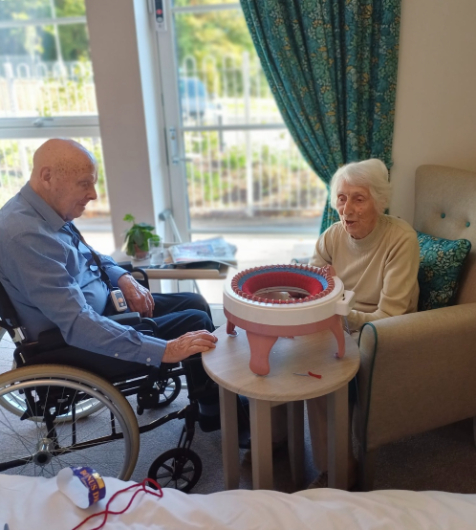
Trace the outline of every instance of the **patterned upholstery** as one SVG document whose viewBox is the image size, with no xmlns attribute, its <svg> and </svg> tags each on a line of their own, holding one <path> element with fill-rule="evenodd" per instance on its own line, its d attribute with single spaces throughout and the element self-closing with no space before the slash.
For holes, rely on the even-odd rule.
<svg viewBox="0 0 476 530">
<path fill-rule="evenodd" d="M 465 260 L 471 249 L 471 242 L 465 239 L 451 240 L 440 238 L 419 232 L 417 232 L 420 249 L 420 266 L 418 276 L 420 291 L 418 311 L 435 309 L 453 304 L 456 294 L 460 275 Z"/>
</svg>

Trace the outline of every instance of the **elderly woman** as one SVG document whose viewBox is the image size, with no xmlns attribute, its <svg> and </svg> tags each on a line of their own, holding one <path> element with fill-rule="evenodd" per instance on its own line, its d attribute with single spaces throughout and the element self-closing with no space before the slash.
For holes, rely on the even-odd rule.
<svg viewBox="0 0 476 530">
<path fill-rule="evenodd" d="M 390 197 L 390 187 L 387 169 L 383 162 L 377 159 L 370 159 L 361 162 L 351 163 L 340 168 L 333 177 L 330 189 L 332 206 L 338 210 L 340 220 L 324 232 L 317 242 L 311 264 L 316 266 L 333 265 L 337 275 L 343 282 L 346 289 L 355 292 L 355 306 L 348 318 L 348 326 L 351 331 L 359 330 L 365 322 L 416 311 L 419 292 L 417 277 L 419 262 L 419 248 L 415 230 L 405 221 L 382 213 L 388 205 Z"/>
<path fill-rule="evenodd" d="M 417 278 L 419 263 L 419 248 L 415 230 L 405 221 L 382 213 L 388 205 L 390 197 L 390 187 L 387 169 L 383 162 L 377 159 L 371 159 L 360 162 L 350 163 L 340 168 L 333 177 L 330 188 L 332 206 L 338 210 L 340 220 L 325 231 L 318 239 L 311 264 L 317 266 L 332 265 L 347 290 L 355 291 L 355 307 L 347 318 L 349 331 L 358 331 L 367 322 L 416 311 L 419 292 Z M 309 487 L 327 487 L 327 429 L 326 398 L 308 402 L 308 409 L 315 462 L 321 473 Z M 351 487 L 356 479 L 356 463 L 349 443 L 349 483 Z"/>
</svg>

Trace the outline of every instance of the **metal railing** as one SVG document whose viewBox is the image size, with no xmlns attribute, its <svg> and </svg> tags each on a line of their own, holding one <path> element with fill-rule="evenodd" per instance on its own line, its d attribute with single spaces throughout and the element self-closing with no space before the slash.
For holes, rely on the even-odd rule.
<svg viewBox="0 0 476 530">
<path fill-rule="evenodd" d="M 190 211 L 192 218 L 212 217 L 219 212 L 244 213 L 249 216 L 275 214 L 299 214 L 305 216 L 321 216 L 326 197 L 326 190 L 324 185 L 311 170 L 302 157 L 283 122 L 256 55 L 243 52 L 241 56 L 207 57 L 200 61 L 190 55 L 185 56 L 181 63 L 179 81 L 187 166 Z"/>
<path fill-rule="evenodd" d="M 0 207 L 4 205 L 7 201 L 17 193 L 30 177 L 33 161 L 33 155 L 35 151 L 45 140 L 43 139 L 31 139 L 27 140 L 0 140 Z M 102 160 L 102 150 L 100 138 L 73 138 L 83 145 L 94 154 L 98 162 L 98 182 L 96 188 L 98 199 L 89 203 L 85 215 L 108 215 L 110 211 L 103 165 Z"/>
<path fill-rule="evenodd" d="M 199 61 L 190 55 L 183 59 L 179 73 L 179 90 L 181 103 L 190 211 L 192 218 L 210 217 L 217 214 L 254 216 L 264 214 L 318 216 L 322 213 L 326 193 L 325 187 L 304 161 L 283 123 L 257 58 L 245 52 L 239 57 L 225 56 L 221 59 L 206 57 Z M 0 118 L 49 117 L 70 117 L 73 125 L 74 117 L 97 115 L 91 62 L 35 62 L 11 57 L 0 59 Z M 19 189 L 29 177 L 33 151 L 43 140 L 13 140 L 0 140 L 0 206 Z M 93 149 L 101 164 L 99 198 L 91 208 L 93 212 L 108 212 L 108 205 L 100 142 L 99 138 L 79 139 L 87 147 Z"/>
<path fill-rule="evenodd" d="M 52 62 L 27 61 L 13 58 L 5 58 L 0 63 L 0 118 L 39 116 L 62 116 L 97 115 L 97 109 L 91 63 L 86 61 L 62 62 L 58 61 Z"/>
</svg>

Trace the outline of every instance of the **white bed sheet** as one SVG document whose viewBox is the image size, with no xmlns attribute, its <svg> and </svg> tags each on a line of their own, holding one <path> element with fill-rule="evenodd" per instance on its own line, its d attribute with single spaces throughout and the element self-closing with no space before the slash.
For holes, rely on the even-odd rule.
<svg viewBox="0 0 476 530">
<path fill-rule="evenodd" d="M 122 515 L 110 516 L 104 528 L 108 530 L 141 530 L 145 529 L 190 530 L 219 530 L 223 529 L 242 530 L 279 530 L 304 529 L 333 530 L 350 529 L 381 530 L 385 529 L 400 530 L 463 530 L 476 529 L 476 495 L 453 494 L 440 492 L 417 492 L 390 490 L 365 493 L 353 493 L 330 489 L 311 490 L 290 494 L 271 491 L 234 490 L 206 495 L 193 494 L 187 495 L 171 489 L 165 489 L 163 498 L 159 499 L 140 492 L 128 512 Z M 11 530 L 66 530 L 71 529 L 92 513 L 103 510 L 107 501 L 113 493 L 133 483 L 106 478 L 106 499 L 86 510 L 79 509 L 57 489 L 55 479 L 33 478 L 0 475 L 0 529 L 7 521 Z M 128 492 L 121 496 L 114 508 L 119 509 L 126 505 L 132 494 Z M 101 522 L 99 517 L 81 528 L 85 530 L 93 528 Z"/>
</svg>

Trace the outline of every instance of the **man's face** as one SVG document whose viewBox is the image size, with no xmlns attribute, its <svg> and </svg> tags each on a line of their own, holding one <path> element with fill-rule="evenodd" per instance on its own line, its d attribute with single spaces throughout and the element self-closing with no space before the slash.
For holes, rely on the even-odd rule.
<svg viewBox="0 0 476 530">
<path fill-rule="evenodd" d="M 362 239 L 371 233 L 376 225 L 379 214 L 375 207 L 374 201 L 367 187 L 349 185 L 343 180 L 337 190 L 337 198 L 336 205 L 342 223 L 347 233 L 356 239 Z"/>
<path fill-rule="evenodd" d="M 89 201 L 97 199 L 97 194 L 95 188 L 97 181 L 97 170 L 94 164 L 89 161 L 67 170 L 53 170 L 50 182 L 50 189 L 48 195 L 50 206 L 66 221 L 70 221 L 82 215 Z"/>
</svg>

